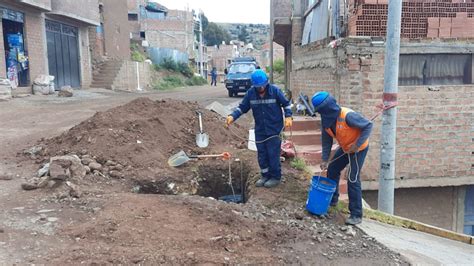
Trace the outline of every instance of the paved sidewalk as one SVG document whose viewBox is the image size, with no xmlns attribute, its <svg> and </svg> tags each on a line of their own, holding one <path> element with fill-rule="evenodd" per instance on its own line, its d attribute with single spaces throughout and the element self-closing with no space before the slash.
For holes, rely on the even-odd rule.
<svg viewBox="0 0 474 266">
<path fill-rule="evenodd" d="M 474 265 L 474 245 L 465 244 L 463 243 L 408 229 L 393 226 L 370 220 L 365 220 L 358 227 L 369 235 L 373 237 L 378 241 L 394 251 L 398 252 L 409 260 L 413 265 Z"/>
</svg>

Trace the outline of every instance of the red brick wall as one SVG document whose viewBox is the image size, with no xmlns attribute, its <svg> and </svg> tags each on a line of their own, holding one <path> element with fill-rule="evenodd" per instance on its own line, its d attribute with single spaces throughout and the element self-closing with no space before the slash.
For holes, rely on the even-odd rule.
<svg viewBox="0 0 474 266">
<path fill-rule="evenodd" d="M 46 59 L 47 54 L 45 37 L 45 22 L 44 18 L 41 13 L 26 13 L 25 20 L 25 41 L 27 48 L 28 52 L 30 69 L 29 68 L 30 81 L 32 81 L 39 75 L 44 74 L 48 74 L 47 57 Z"/>
<path fill-rule="evenodd" d="M 474 38 L 474 28 L 464 26 L 467 25 L 474 25 L 474 0 L 461 1 L 457 0 L 426 0 L 422 1 L 412 0 L 403 1 L 402 15 L 401 36 L 408 39 L 429 38 Z M 351 1 L 350 5 L 351 13 L 349 20 L 349 35 L 354 36 L 386 36 L 386 30 L 388 7 L 388 0 L 363 0 L 361 1 Z"/>
</svg>

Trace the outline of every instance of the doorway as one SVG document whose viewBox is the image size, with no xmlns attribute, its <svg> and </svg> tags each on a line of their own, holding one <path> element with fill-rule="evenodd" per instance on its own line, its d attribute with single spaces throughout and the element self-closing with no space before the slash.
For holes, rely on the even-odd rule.
<svg viewBox="0 0 474 266">
<path fill-rule="evenodd" d="M 70 86 L 74 88 L 80 87 L 80 72 L 78 42 L 78 28 L 57 22 L 46 20 L 46 28 L 47 48 L 48 60 L 49 74 L 55 77 L 54 81 L 56 90 L 60 90 L 64 86 Z"/>
<path fill-rule="evenodd" d="M 23 14 L 15 11 L 10 11 L 10 14 L 14 14 L 16 15 L 5 18 L 5 16 L 2 17 L 2 25 L 4 46 L 7 75 L 8 78 L 14 87 L 21 86 L 28 86 L 29 82 L 29 62 L 24 40 L 24 31 Z"/>
</svg>

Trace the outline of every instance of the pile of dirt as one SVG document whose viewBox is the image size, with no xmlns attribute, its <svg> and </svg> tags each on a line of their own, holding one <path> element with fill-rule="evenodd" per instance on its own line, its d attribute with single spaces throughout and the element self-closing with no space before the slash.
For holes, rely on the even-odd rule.
<svg viewBox="0 0 474 266">
<path fill-rule="evenodd" d="M 227 151 L 234 153 L 246 145 L 234 135 L 246 136 L 246 130 L 237 126 L 233 128 L 232 132 L 224 127 L 224 120 L 218 115 L 201 107 L 195 102 L 187 102 L 170 99 L 154 101 L 148 98 L 139 98 L 126 104 L 103 112 L 99 112 L 59 136 L 40 142 L 40 157 L 43 164 L 49 162 L 51 157 L 65 155 L 76 155 L 86 167 L 89 173 L 99 176 L 123 179 L 137 183 L 166 181 L 165 187 L 172 183 L 183 184 L 190 186 L 194 177 L 189 169 L 195 167 L 195 163 L 190 162 L 179 168 L 172 168 L 167 163 L 169 157 L 182 149 L 188 154 L 217 154 Z M 196 134 L 199 130 L 198 121 L 196 111 L 200 111 L 203 115 L 203 130 L 209 134 L 210 143 L 207 148 L 198 148 L 195 142 Z M 183 186 L 184 193 L 190 189 Z M 183 192 L 173 189 L 173 193 Z"/>
</svg>

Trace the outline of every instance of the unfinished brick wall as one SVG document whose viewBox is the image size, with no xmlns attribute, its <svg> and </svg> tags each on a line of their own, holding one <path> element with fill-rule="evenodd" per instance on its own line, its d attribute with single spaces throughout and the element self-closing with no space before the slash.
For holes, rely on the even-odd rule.
<svg viewBox="0 0 474 266">
<path fill-rule="evenodd" d="M 458 183 L 469 182 L 469 177 L 474 176 L 472 153 L 474 148 L 472 125 L 474 120 L 474 85 L 445 86 L 408 86 L 399 88 L 399 99 L 397 133 L 397 147 L 396 176 L 398 184 L 410 184 L 410 186 L 437 185 L 449 184 L 456 178 Z M 341 105 L 352 108 L 369 118 L 377 112 L 376 105 L 382 102 L 384 66 L 384 47 L 375 47 L 364 41 L 347 39 L 337 49 L 323 48 L 310 50 L 311 45 L 293 51 L 293 70 L 291 74 L 291 88 L 294 96 L 303 90 L 309 97 L 317 90 L 327 90 L 335 95 Z M 381 118 L 374 120 L 374 127 L 370 142 L 370 148 L 363 172 L 363 179 L 370 182 L 364 182 L 364 189 L 377 189 L 380 164 L 380 140 Z M 429 42 L 425 48 L 421 47 L 418 52 L 430 51 Z M 430 180 L 425 183 L 417 181 L 421 179 Z"/>
<path fill-rule="evenodd" d="M 422 1 L 418 0 L 404 0 L 402 7 L 402 21 L 401 34 L 402 38 L 414 39 L 421 38 L 474 38 L 474 27 L 466 27 L 466 25 L 474 25 L 474 0 L 426 0 Z M 350 12 L 349 23 L 348 28 L 350 36 L 385 36 L 388 10 L 388 0 L 351 0 L 349 4 Z"/>
<path fill-rule="evenodd" d="M 336 75 L 337 57 L 333 49 L 325 48 L 321 49 L 317 44 L 311 44 L 304 47 L 296 47 L 293 51 L 293 60 L 292 71 L 290 77 L 291 88 L 296 98 L 300 91 L 310 97 L 317 91 L 324 90 L 336 94 L 338 86 L 337 77 Z"/>
</svg>

